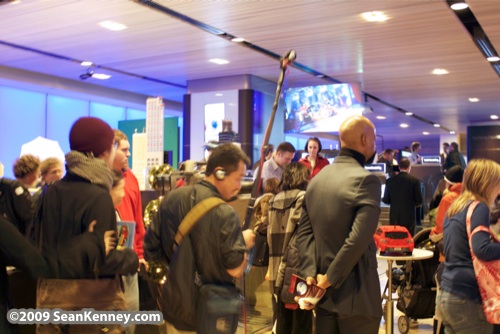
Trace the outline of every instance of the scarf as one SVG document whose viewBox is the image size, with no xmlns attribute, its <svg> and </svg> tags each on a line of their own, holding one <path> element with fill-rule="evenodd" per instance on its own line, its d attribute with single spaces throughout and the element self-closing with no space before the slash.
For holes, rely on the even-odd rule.
<svg viewBox="0 0 500 334">
<path fill-rule="evenodd" d="M 111 172 L 105 161 L 95 157 L 91 154 L 87 155 L 77 151 L 72 151 L 65 155 L 66 161 L 66 169 L 70 172 L 83 178 L 93 184 L 102 186 L 109 191 L 111 189 L 113 180 Z"/>
</svg>

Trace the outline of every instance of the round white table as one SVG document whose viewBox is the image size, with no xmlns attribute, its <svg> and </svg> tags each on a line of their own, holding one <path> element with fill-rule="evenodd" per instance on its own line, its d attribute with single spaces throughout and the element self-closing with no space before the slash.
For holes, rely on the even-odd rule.
<svg viewBox="0 0 500 334">
<path fill-rule="evenodd" d="M 387 260 L 388 264 L 388 269 L 387 273 L 388 279 L 388 292 L 387 296 L 385 320 L 386 322 L 386 334 L 393 334 L 393 309 L 392 288 L 392 265 L 393 261 L 405 261 L 422 260 L 431 258 L 434 256 L 434 252 L 427 250 L 414 248 L 412 255 L 380 255 L 377 251 L 377 259 Z M 385 300 L 384 296 L 381 297 Z"/>
</svg>

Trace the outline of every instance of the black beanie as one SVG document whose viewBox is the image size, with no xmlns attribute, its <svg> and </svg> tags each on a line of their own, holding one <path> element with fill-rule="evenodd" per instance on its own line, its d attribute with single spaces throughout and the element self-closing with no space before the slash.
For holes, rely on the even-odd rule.
<svg viewBox="0 0 500 334">
<path fill-rule="evenodd" d="M 461 183 L 463 179 L 464 169 L 460 166 L 454 166 L 447 171 L 445 175 L 445 179 L 447 182 L 452 184 Z"/>
<path fill-rule="evenodd" d="M 110 149 L 114 140 L 114 133 L 110 126 L 99 118 L 91 117 L 81 117 L 73 125 L 70 131 L 69 138 L 70 146 L 71 150 L 87 153 L 91 152 L 96 157 L 97 157 L 106 151 Z"/>
</svg>

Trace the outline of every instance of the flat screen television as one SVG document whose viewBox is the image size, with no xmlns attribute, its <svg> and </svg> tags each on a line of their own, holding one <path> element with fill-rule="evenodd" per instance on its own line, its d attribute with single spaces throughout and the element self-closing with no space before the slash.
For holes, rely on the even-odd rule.
<svg viewBox="0 0 500 334">
<path fill-rule="evenodd" d="M 341 83 L 343 84 L 336 84 L 290 88 L 284 92 L 285 114 L 285 133 L 331 132 L 338 132 L 341 123 L 348 117 L 354 115 L 361 115 L 365 109 L 363 102 L 361 88 L 359 84 Z"/>
</svg>

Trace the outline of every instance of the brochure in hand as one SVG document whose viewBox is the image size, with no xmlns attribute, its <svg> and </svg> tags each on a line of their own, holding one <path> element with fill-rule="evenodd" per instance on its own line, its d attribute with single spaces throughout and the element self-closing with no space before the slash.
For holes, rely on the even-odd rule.
<svg viewBox="0 0 500 334">
<path fill-rule="evenodd" d="M 306 302 L 314 305 L 318 303 L 324 295 L 326 290 L 316 285 L 307 285 L 306 279 L 293 274 L 291 278 L 289 292 L 295 295 L 300 297 L 299 302 Z"/>
<path fill-rule="evenodd" d="M 116 250 L 122 250 L 128 248 L 133 249 L 134 242 L 135 228 L 135 222 L 123 221 L 119 221 L 117 224 L 117 241 Z"/>
</svg>

